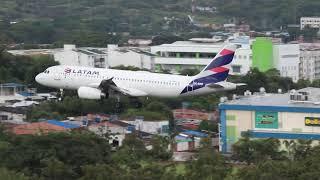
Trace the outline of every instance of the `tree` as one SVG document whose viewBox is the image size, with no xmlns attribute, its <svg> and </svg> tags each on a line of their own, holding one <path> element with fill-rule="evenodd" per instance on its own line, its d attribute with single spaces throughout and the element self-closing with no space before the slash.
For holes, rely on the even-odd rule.
<svg viewBox="0 0 320 180">
<path fill-rule="evenodd" d="M 191 161 L 189 165 L 188 164 L 188 169 L 186 175 L 189 179 L 208 179 L 206 180 L 215 179 L 224 179 L 227 175 L 230 169 L 226 163 L 223 157 L 212 148 L 211 141 L 210 139 L 206 139 L 201 142 L 202 146 L 196 158 L 196 160 Z"/>
<path fill-rule="evenodd" d="M 72 167 L 70 166 L 65 165 L 63 162 L 58 160 L 54 158 L 50 158 L 52 159 L 48 159 L 42 160 L 42 164 L 43 163 L 45 167 L 41 169 L 41 176 L 42 176 L 49 180 L 65 180 L 72 179 L 76 177 L 76 174 L 72 171 Z"/>
<path fill-rule="evenodd" d="M 169 160 L 171 158 L 172 154 L 172 152 L 168 149 L 169 147 L 169 142 L 170 144 L 169 138 L 160 136 L 153 136 L 153 138 L 151 140 L 152 149 L 147 152 L 155 159 L 162 160 Z"/>
<path fill-rule="evenodd" d="M 201 72 L 197 69 L 184 69 L 179 73 L 182 75 L 189 76 L 193 76 L 198 74 Z"/>
<path fill-rule="evenodd" d="M 311 84 L 312 83 L 308 80 L 303 79 L 299 79 L 295 86 L 296 86 L 297 89 L 306 88 L 304 87 L 309 87 Z"/>
<path fill-rule="evenodd" d="M 313 80 L 311 84 L 312 87 L 320 88 L 320 79 L 315 79 L 317 80 Z"/>
<path fill-rule="evenodd" d="M 202 121 L 201 122 L 198 129 L 201 130 L 209 131 L 214 132 L 218 132 L 218 124 L 210 121 L 204 120 Z"/>
<path fill-rule="evenodd" d="M 260 139 L 252 140 L 249 138 L 250 134 L 246 133 L 243 138 L 242 138 L 237 142 L 233 145 L 233 158 L 239 161 L 243 161 L 247 163 L 249 165 L 252 163 L 257 164 L 257 163 L 265 160 L 270 159 L 276 160 L 283 159 L 283 151 L 280 151 L 280 141 L 277 139 L 271 139 L 273 138 L 265 139 Z"/>
<path fill-rule="evenodd" d="M 81 168 L 83 176 L 78 180 L 95 180 L 112 179 L 120 179 L 121 176 L 123 176 L 123 173 L 121 173 L 121 170 L 114 169 L 112 166 L 105 164 L 98 164 L 94 165 L 86 165 Z"/>
<path fill-rule="evenodd" d="M 120 164 L 124 164 L 129 166 L 138 168 L 140 166 L 139 161 L 143 160 L 147 151 L 144 144 L 143 143 L 135 134 L 128 134 L 124 140 L 123 141 L 122 147 L 115 153 L 112 156 L 112 161 Z"/>
<path fill-rule="evenodd" d="M 10 171 L 5 168 L 0 168 L 0 179 L 7 180 L 30 180 L 32 179 L 28 177 L 21 173 L 17 173 L 13 171 Z"/>
<path fill-rule="evenodd" d="M 317 35 L 318 29 L 316 28 L 312 28 L 308 26 L 306 26 L 302 31 L 303 36 L 305 41 L 309 42 L 313 42 L 317 37 Z"/>
<path fill-rule="evenodd" d="M 287 140 L 283 142 L 285 145 L 286 146 L 289 158 L 293 160 L 302 160 L 304 159 L 311 153 L 312 149 L 311 145 L 313 141 L 311 140 L 306 140 L 298 139 L 297 141 L 293 140 L 289 141 Z"/>
<path fill-rule="evenodd" d="M 172 35 L 157 35 L 159 36 L 155 36 L 152 40 L 152 44 L 150 45 L 157 45 L 166 44 L 170 44 L 177 41 L 181 41 L 184 40 L 184 39 L 178 36 Z"/>
</svg>

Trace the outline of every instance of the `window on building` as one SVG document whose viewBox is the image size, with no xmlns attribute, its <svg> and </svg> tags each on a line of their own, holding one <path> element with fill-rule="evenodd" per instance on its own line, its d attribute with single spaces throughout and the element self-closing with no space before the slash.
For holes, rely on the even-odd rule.
<svg viewBox="0 0 320 180">
<path fill-rule="evenodd" d="M 232 71 L 235 73 L 240 73 L 241 71 L 241 66 L 239 65 L 232 65 Z"/>
<path fill-rule="evenodd" d="M 199 53 L 199 58 L 214 58 L 216 55 L 216 53 Z"/>
</svg>

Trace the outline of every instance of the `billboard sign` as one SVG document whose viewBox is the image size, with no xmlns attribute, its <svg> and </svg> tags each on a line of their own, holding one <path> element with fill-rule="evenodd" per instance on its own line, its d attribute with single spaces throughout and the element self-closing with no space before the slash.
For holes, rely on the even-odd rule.
<svg viewBox="0 0 320 180">
<path fill-rule="evenodd" d="M 278 112 L 264 112 L 259 111 L 255 112 L 255 128 L 259 128 L 274 129 L 278 129 Z"/>
<path fill-rule="evenodd" d="M 320 118 L 314 117 L 305 117 L 305 125 L 308 126 L 320 126 Z"/>
</svg>

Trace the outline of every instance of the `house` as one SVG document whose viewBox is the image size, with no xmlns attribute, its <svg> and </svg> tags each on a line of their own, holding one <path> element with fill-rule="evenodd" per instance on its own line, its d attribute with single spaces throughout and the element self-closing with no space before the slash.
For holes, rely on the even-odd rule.
<svg viewBox="0 0 320 180">
<path fill-rule="evenodd" d="M 50 121 L 39 122 L 26 124 L 18 125 L 12 128 L 12 132 L 17 135 L 36 135 L 47 134 L 53 132 L 67 132 L 73 130 L 71 129 L 76 129 L 81 127 L 76 125 L 75 125 L 58 121 L 56 120 L 48 120 Z"/>
<path fill-rule="evenodd" d="M 125 124 L 120 125 L 120 124 L 108 122 L 109 121 L 107 121 L 99 123 L 88 125 L 88 130 L 100 136 L 108 135 L 109 139 L 109 143 L 113 145 L 114 146 L 121 146 L 126 134 L 129 133 L 128 128 Z"/>
</svg>

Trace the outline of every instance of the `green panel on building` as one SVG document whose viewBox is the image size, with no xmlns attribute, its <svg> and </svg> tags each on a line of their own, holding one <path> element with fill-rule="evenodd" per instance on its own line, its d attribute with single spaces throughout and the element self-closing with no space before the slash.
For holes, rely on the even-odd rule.
<svg viewBox="0 0 320 180">
<path fill-rule="evenodd" d="M 262 112 L 258 111 L 256 112 L 255 113 L 255 128 L 275 129 L 278 129 L 278 112 Z"/>
<path fill-rule="evenodd" d="M 227 142 L 231 144 L 235 143 L 237 140 L 237 130 L 236 126 L 227 126 Z"/>
<path fill-rule="evenodd" d="M 227 121 L 235 121 L 236 120 L 236 116 L 234 115 L 227 115 L 226 118 Z"/>
<path fill-rule="evenodd" d="M 263 37 L 259 37 L 253 42 L 252 47 L 252 66 L 259 69 L 262 72 L 264 72 L 270 69 L 274 68 L 273 55 L 273 46 L 272 41 L 268 38 Z"/>
</svg>

